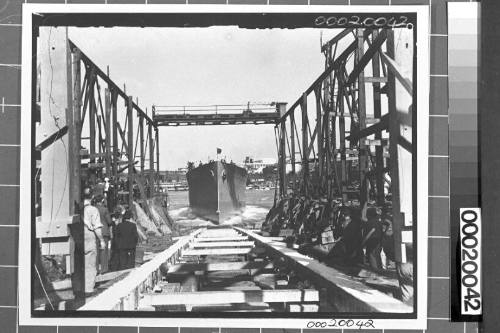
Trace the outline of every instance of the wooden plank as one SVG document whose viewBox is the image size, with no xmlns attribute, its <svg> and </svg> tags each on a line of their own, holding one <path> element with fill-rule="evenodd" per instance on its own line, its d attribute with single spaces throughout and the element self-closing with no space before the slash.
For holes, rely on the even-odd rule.
<svg viewBox="0 0 500 333">
<path fill-rule="evenodd" d="M 267 262 L 246 261 L 244 262 L 233 262 L 211 263 L 202 263 L 196 264 L 192 263 L 178 264 L 172 266 L 168 268 L 167 274 L 174 273 L 186 273 L 198 271 L 227 271 L 251 269 L 270 269 L 274 268 L 273 263 Z"/>
<path fill-rule="evenodd" d="M 200 242 L 219 242 L 228 241 L 232 242 L 241 241 L 245 241 L 249 239 L 247 236 L 237 236 L 233 237 L 199 237 L 195 239 L 195 241 Z"/>
<path fill-rule="evenodd" d="M 413 312 L 413 308 L 396 299 L 353 279 L 352 277 L 341 272 L 332 267 L 327 266 L 311 258 L 301 254 L 294 250 L 286 247 L 286 244 L 279 242 L 274 242 L 244 229 L 235 227 L 235 229 L 247 235 L 266 248 L 270 254 L 276 257 L 287 259 L 290 265 L 294 265 L 295 269 L 311 278 L 317 287 L 323 287 L 328 290 L 330 297 L 340 311 L 377 312 L 408 313 Z"/>
<path fill-rule="evenodd" d="M 219 236 L 223 237 L 224 236 L 241 236 L 239 233 L 234 230 L 226 229 L 216 229 L 214 230 L 207 230 L 200 235 L 199 238 L 210 237 L 215 237 Z"/>
<path fill-rule="evenodd" d="M 213 229 L 207 229 L 201 234 L 197 237 L 207 237 L 207 235 L 223 234 L 240 235 L 236 230 L 229 228 L 217 228 Z"/>
<path fill-rule="evenodd" d="M 219 238 L 217 239 L 231 238 L 235 238 L 240 237 L 242 236 L 236 233 L 207 233 L 203 235 L 202 235 L 199 237 L 197 237 L 197 240 L 203 241 L 203 239 L 214 239 Z"/>
<path fill-rule="evenodd" d="M 227 291 L 204 291 L 176 293 L 164 293 L 160 294 L 150 293 L 144 294 L 140 306 L 146 306 L 151 305 L 155 306 L 174 305 L 184 305 L 182 304 L 197 305 L 228 304 L 229 303 L 236 304 L 254 302 L 274 303 L 291 302 L 319 302 L 319 291 L 308 289 L 303 290 L 295 289 L 282 289 L 280 290 L 245 290 L 235 291 L 231 290 Z"/>
<path fill-rule="evenodd" d="M 40 151 L 42 151 L 48 147 L 56 141 L 64 136 L 68 131 L 68 127 L 66 124 L 65 126 L 58 130 L 56 132 L 49 136 L 35 147 L 35 150 Z"/>
<path fill-rule="evenodd" d="M 273 312 L 270 308 L 268 303 L 260 302 L 248 302 L 250 303 L 228 304 L 214 304 L 198 306 L 193 306 L 192 311 L 195 312 L 223 312 L 227 311 L 236 312 Z"/>
<path fill-rule="evenodd" d="M 212 249 L 190 250 L 186 250 L 182 252 L 182 256 L 194 256 L 215 255 L 243 255 L 247 254 L 251 252 L 251 248 L 232 248 L 234 249 L 228 248 L 230 249 Z"/>
<path fill-rule="evenodd" d="M 386 83 L 387 81 L 387 77 L 365 77 L 365 83 Z"/>
<path fill-rule="evenodd" d="M 127 270 L 114 271 L 99 275 L 96 276 L 96 283 L 98 283 L 108 281 L 116 278 L 125 274 L 131 273 L 130 272 L 134 269 L 125 269 Z"/>
<path fill-rule="evenodd" d="M 150 278 L 151 274 L 155 272 L 162 264 L 175 255 L 192 241 L 197 235 L 206 229 L 198 229 L 189 235 L 182 238 L 166 250 L 160 253 L 152 260 L 133 270 L 129 275 L 106 290 L 88 303 L 78 309 L 79 310 L 87 311 L 91 310 L 95 311 L 110 310 L 114 309 L 121 301 L 122 298 L 128 297 L 138 287 L 145 281 Z"/>
<path fill-rule="evenodd" d="M 347 140 L 352 141 L 357 141 L 360 139 L 368 136 L 374 134 L 383 130 L 387 130 L 389 125 L 389 114 L 384 114 L 386 115 L 382 116 L 379 122 L 369 127 L 363 129 L 346 137 Z"/>
<path fill-rule="evenodd" d="M 234 247 L 253 247 L 255 242 L 251 241 L 240 241 L 238 242 L 197 242 L 192 244 L 191 247 L 194 248 L 215 248 Z"/>
<path fill-rule="evenodd" d="M 317 304 L 287 304 L 287 308 L 288 312 L 318 312 L 319 310 L 319 305 Z"/>
<path fill-rule="evenodd" d="M 245 312 L 243 313 L 256 312 L 260 313 L 263 312 L 275 312 L 271 309 L 259 309 L 255 310 L 228 310 L 231 312 Z"/>
<path fill-rule="evenodd" d="M 181 290 L 181 283 L 176 283 L 160 282 L 154 289 L 153 291 L 157 293 L 163 293 L 180 292 Z"/>
</svg>

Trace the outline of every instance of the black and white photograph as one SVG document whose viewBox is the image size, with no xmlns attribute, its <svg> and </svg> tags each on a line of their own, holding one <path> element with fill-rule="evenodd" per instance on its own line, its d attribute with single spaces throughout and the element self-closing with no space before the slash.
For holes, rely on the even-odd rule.
<svg viewBox="0 0 500 333">
<path fill-rule="evenodd" d="M 367 6 L 291 8 L 287 6 L 225 6 L 224 12 L 215 6 L 131 6 L 25 5 L 24 17 L 33 29 L 23 29 L 23 92 L 20 251 L 20 276 L 20 321 L 39 324 L 95 322 L 118 325 L 132 322 L 155 326 L 188 321 L 195 326 L 211 324 L 252 327 L 265 320 L 267 326 L 309 328 L 396 328 L 400 325 L 425 325 L 427 302 L 427 189 L 429 64 L 427 11 L 418 6 L 374 7 Z"/>
</svg>

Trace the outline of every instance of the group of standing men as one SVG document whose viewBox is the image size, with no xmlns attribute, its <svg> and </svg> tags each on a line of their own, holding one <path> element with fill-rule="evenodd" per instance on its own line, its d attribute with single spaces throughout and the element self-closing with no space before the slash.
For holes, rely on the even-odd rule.
<svg viewBox="0 0 500 333">
<path fill-rule="evenodd" d="M 349 211 L 344 212 L 341 224 L 342 234 L 338 243 L 340 245 L 333 249 L 342 251 L 332 251 L 333 255 L 341 253 L 340 257 L 351 264 L 359 264 L 366 261 L 372 269 L 379 272 L 388 268 L 388 261 L 394 262 L 399 282 L 399 290 L 397 297 L 406 302 L 412 303 L 413 297 L 413 274 L 412 251 L 407 251 L 407 262 L 396 262 L 394 238 L 392 226 L 392 217 L 388 212 L 384 212 L 381 208 L 373 205 L 370 208 L 366 202 L 361 211 L 361 216 Z"/>
<path fill-rule="evenodd" d="M 359 264 L 364 262 L 365 260 L 372 269 L 377 270 L 386 269 L 388 260 L 395 261 L 394 254 L 394 241 L 392 227 L 392 220 L 388 213 L 383 213 L 382 208 L 373 206 L 369 208 L 366 202 L 359 215 L 349 209 L 343 211 L 339 227 L 341 235 L 339 245 L 342 253 L 341 257 L 347 260 L 351 264 Z M 382 250 L 384 253 L 385 260 L 382 260 Z"/>
<path fill-rule="evenodd" d="M 93 293 L 97 274 L 102 274 L 109 271 L 129 269 L 135 267 L 135 253 L 138 240 L 137 226 L 134 221 L 132 212 L 119 205 L 117 205 L 113 214 L 109 213 L 105 194 L 95 193 L 89 188 L 84 189 L 84 204 L 82 217 L 83 225 L 83 238 L 85 293 L 87 295 Z"/>
</svg>

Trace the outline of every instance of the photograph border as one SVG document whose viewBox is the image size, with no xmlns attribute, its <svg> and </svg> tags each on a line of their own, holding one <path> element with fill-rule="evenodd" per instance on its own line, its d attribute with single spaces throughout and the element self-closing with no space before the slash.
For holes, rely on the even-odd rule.
<svg viewBox="0 0 500 333">
<path fill-rule="evenodd" d="M 34 79 L 32 57 L 33 13 L 67 14 L 72 13 L 106 14 L 117 13 L 200 13 L 204 14 L 225 13 L 338 13 L 373 12 L 388 13 L 409 12 L 417 14 L 417 38 L 415 42 L 418 62 L 414 86 L 418 86 L 416 102 L 418 106 L 418 111 L 415 116 L 417 120 L 416 142 L 417 152 L 413 159 L 415 174 L 419 181 L 414 183 L 414 213 L 417 217 L 417 221 L 426 221 L 417 225 L 415 243 L 418 247 L 417 268 L 416 319 L 374 319 L 375 328 L 380 329 L 398 328 L 425 329 L 427 324 L 427 279 L 428 189 L 429 103 L 429 6 L 308 6 L 230 5 L 219 6 L 209 5 L 69 5 L 23 4 L 22 59 L 22 111 L 21 164 L 20 179 L 21 189 L 20 198 L 19 285 L 31 286 L 31 271 L 32 257 L 25 252 L 33 253 L 31 240 L 32 228 L 31 221 L 32 201 L 31 184 L 33 160 L 32 155 L 33 140 L 32 105 L 32 80 Z M 128 326 L 132 325 L 151 326 L 185 326 L 187 319 L 190 327 L 262 327 L 262 318 L 182 318 L 176 317 L 158 318 L 121 317 L 117 318 L 91 317 L 57 317 L 48 318 L 34 317 L 31 310 L 31 288 L 19 288 L 19 323 L 25 325 L 73 325 Z M 310 319 L 266 318 L 264 326 L 280 328 L 286 327 L 305 328 Z M 206 313 L 199 313 L 200 317 Z M 22 249 L 31 249 L 23 252 Z"/>
</svg>

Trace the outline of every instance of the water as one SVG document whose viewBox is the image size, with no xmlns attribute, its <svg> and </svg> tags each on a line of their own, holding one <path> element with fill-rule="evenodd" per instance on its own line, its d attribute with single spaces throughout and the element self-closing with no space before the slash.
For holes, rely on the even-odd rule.
<svg viewBox="0 0 500 333">
<path fill-rule="evenodd" d="M 223 222 L 221 225 L 229 225 L 252 229 L 257 228 L 259 229 L 274 201 L 274 190 L 253 190 L 246 190 L 246 206 L 241 213 Z M 188 191 L 171 191 L 169 194 L 169 214 L 177 227 L 181 230 L 189 231 L 196 228 L 216 225 L 213 222 L 199 217 L 193 214 L 189 207 Z"/>
</svg>

